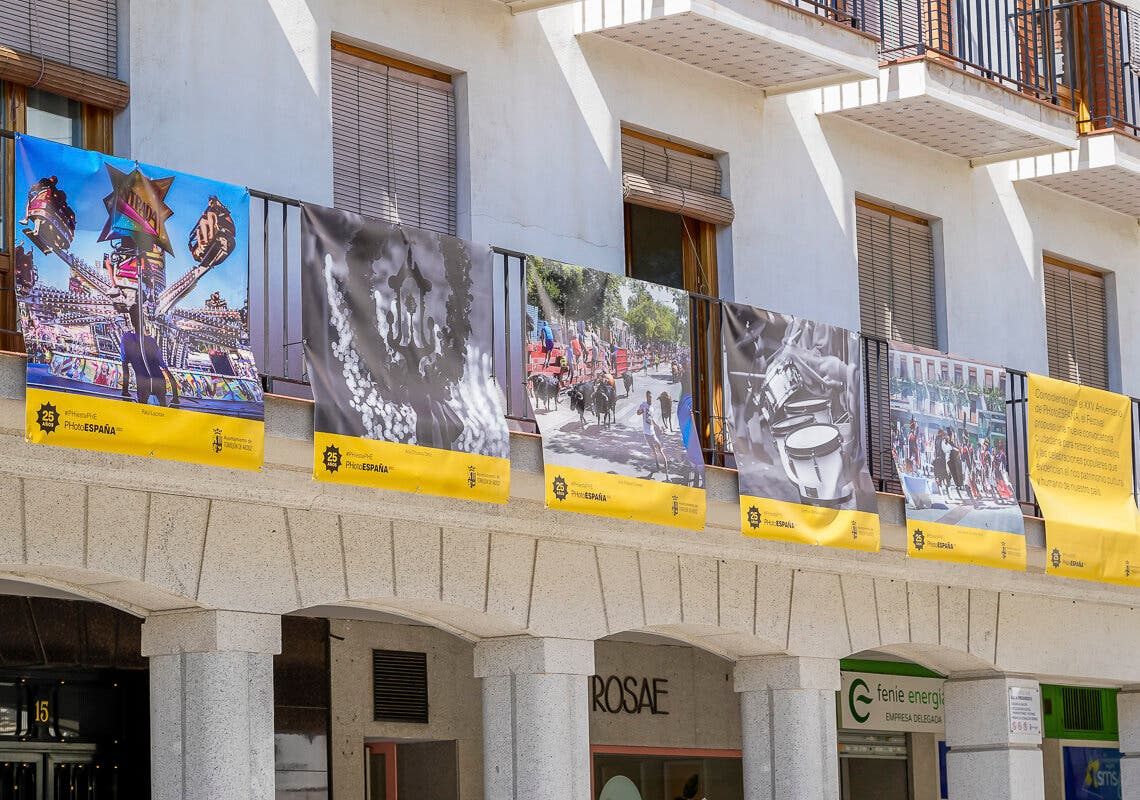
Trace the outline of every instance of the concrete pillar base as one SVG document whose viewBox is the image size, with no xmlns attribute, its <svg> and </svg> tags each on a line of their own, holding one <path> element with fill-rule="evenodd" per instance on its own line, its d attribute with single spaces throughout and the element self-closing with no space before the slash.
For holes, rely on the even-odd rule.
<svg viewBox="0 0 1140 800">
<path fill-rule="evenodd" d="M 802 800 L 838 800 L 839 796 L 835 694 L 840 688 L 839 662 L 831 659 L 780 657 L 745 658 L 737 663 L 734 673 L 734 685 L 741 698 L 744 786 L 746 800 L 775 800 L 792 797 Z"/>
<path fill-rule="evenodd" d="M 588 800 L 590 796 L 588 681 L 594 670 L 594 644 L 590 641 L 521 637 L 480 642 L 475 649 L 475 675 L 483 681 L 484 800 Z"/>
<path fill-rule="evenodd" d="M 274 746 L 273 655 L 280 651 L 280 617 L 270 615 L 209 611 L 154 615 L 143 624 L 143 655 L 150 658 L 151 772 L 153 800 L 271 800 L 274 796 Z"/>
<path fill-rule="evenodd" d="M 1041 735 L 1011 732 L 1009 688 L 1040 688 L 1035 680 L 1000 676 L 951 679 L 946 682 L 945 693 L 948 790 L 953 800 L 1043 800 L 1045 792 Z"/>
</svg>

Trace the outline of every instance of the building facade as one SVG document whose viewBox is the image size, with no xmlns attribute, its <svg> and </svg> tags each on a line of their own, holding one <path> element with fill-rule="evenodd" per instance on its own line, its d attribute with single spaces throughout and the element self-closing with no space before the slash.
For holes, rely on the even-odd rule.
<svg viewBox="0 0 1140 800">
<path fill-rule="evenodd" d="M 961 357 L 1140 397 L 1140 82 L 1130 60 L 1135 11 L 1107 0 L 1057 4 L 783 0 L 247 0 L 87 0 L 65 6 L 0 1 L 0 127 L 251 187 L 250 325 L 267 392 L 265 466 L 256 473 L 37 446 L 24 441 L 24 361 L 11 291 L 2 292 L 0 375 L 0 602 L 0 782 L 17 798 L 454 798 L 930 800 L 1140 798 L 1140 594 L 1131 588 L 1046 576 L 1045 531 L 1026 476 L 1014 481 L 1026 520 L 1027 572 L 908 559 L 905 517 L 871 383 L 866 394 L 883 551 L 869 554 L 743 538 L 713 308 L 723 298 L 862 331 L 866 372 L 887 378 L 876 348 L 890 338 L 956 355 L 929 359 L 948 381 L 991 389 L 992 375 L 963 372 Z M 313 407 L 301 345 L 298 200 L 346 208 L 496 247 L 497 369 L 511 423 L 511 496 L 503 507 L 312 481 Z M 537 254 L 692 291 L 704 445 L 708 459 L 706 528 L 693 532 L 546 509 L 541 451 L 521 372 L 520 254 Z M 13 142 L 0 137 L 0 281 L 10 290 L 16 279 Z"/>
</svg>

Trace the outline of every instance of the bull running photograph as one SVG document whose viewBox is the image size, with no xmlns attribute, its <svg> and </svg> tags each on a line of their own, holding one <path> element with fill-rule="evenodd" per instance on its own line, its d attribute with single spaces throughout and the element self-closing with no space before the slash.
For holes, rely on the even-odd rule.
<svg viewBox="0 0 1140 800">
<path fill-rule="evenodd" d="M 695 487 L 704 487 L 704 463 L 693 413 L 688 298 L 684 292 L 618 275 L 530 256 L 527 262 L 526 366 L 528 398 L 543 437 L 544 456 L 549 464 Z"/>
</svg>

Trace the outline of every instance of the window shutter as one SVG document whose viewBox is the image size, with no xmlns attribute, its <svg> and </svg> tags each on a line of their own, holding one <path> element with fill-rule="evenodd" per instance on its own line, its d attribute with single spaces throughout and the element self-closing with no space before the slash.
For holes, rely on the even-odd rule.
<svg viewBox="0 0 1140 800">
<path fill-rule="evenodd" d="M 451 235 L 456 233 L 456 181 L 455 108 L 452 84 L 405 71 L 383 63 L 375 63 L 334 49 L 332 67 L 332 104 L 334 180 L 334 204 L 341 209 Z"/>
<path fill-rule="evenodd" d="M 0 45 L 102 76 L 114 78 L 117 74 L 117 0 L 0 0 Z"/>
<path fill-rule="evenodd" d="M 936 314 L 934 256 L 932 234 L 929 224 L 893 214 L 858 201 L 856 210 L 861 326 L 864 334 L 932 349 L 938 349 Z"/>
<path fill-rule="evenodd" d="M 734 217 L 734 208 L 730 199 L 722 196 L 722 176 L 720 168 L 715 159 L 678 151 L 623 133 L 621 143 L 623 194 L 626 202 L 672 212 L 717 225 L 729 225 Z"/>
<path fill-rule="evenodd" d="M 1107 336 L 1107 307 L 1104 280 L 1102 276 L 1071 268 L 1060 263 L 1046 261 L 1044 267 L 1047 336 L 1050 377 L 1103 389 L 1108 389 Z"/>
</svg>

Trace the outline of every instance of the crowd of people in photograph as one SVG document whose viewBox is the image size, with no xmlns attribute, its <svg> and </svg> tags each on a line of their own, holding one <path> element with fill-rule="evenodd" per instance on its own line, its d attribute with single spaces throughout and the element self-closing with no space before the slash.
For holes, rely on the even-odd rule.
<svg viewBox="0 0 1140 800">
<path fill-rule="evenodd" d="M 896 419 L 893 424 L 892 449 L 896 463 L 904 474 L 922 476 L 933 480 L 940 494 L 950 501 L 973 503 L 984 500 L 999 502 L 1013 502 L 1013 492 L 1008 477 L 1008 461 L 1004 439 L 973 435 L 963 428 L 933 424 L 920 424 L 913 416 L 907 421 Z"/>
</svg>

